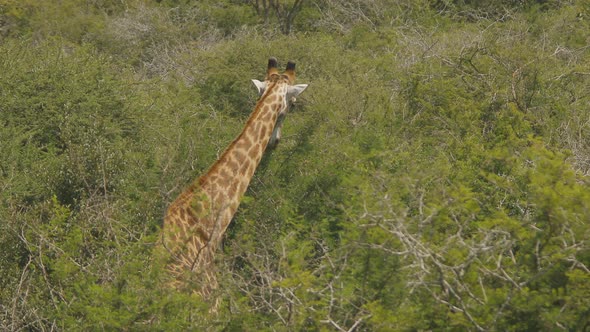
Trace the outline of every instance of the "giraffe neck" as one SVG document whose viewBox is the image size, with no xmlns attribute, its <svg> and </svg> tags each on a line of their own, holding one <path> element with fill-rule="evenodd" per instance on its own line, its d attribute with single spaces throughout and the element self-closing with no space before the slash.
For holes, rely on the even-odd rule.
<svg viewBox="0 0 590 332">
<path fill-rule="evenodd" d="M 211 197 L 218 207 L 223 204 L 231 216 L 235 213 L 241 200 L 260 161 L 268 144 L 281 108 L 283 108 L 286 101 L 280 91 L 281 87 L 272 84 L 257 104 L 255 109 L 250 116 L 242 132 L 229 146 L 203 177 L 199 180 L 201 188 L 210 193 L 225 193 Z M 220 220 L 223 224 L 219 225 L 223 233 L 232 219 L 227 220 Z"/>
</svg>

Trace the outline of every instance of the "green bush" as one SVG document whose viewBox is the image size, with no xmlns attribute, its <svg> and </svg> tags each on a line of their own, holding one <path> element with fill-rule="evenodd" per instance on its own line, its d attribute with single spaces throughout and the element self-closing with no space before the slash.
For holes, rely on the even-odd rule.
<svg viewBox="0 0 590 332">
<path fill-rule="evenodd" d="M 582 330 L 588 326 L 589 232 L 589 153 L 587 1 L 434 1 L 339 1 L 303 2 L 287 31 L 283 14 L 296 2 L 280 1 L 279 15 L 265 18 L 252 1 L 68 1 L 59 2 L 7 1 L 0 4 L 0 254 L 0 330 L 358 330 Z M 286 118 L 279 147 L 265 155 L 217 254 L 219 313 L 211 314 L 207 300 L 167 288 L 164 257 L 157 245 L 164 210 L 179 192 L 211 165 L 242 128 L 258 97 L 249 79 L 263 79 L 268 56 L 276 56 L 283 67 L 288 59 L 297 61 L 297 82 L 310 84 Z"/>
</svg>

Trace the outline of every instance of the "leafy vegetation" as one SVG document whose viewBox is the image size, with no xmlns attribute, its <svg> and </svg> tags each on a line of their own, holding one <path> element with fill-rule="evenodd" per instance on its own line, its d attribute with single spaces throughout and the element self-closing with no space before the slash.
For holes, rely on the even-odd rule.
<svg viewBox="0 0 590 332">
<path fill-rule="evenodd" d="M 3 0 L 0 9 L 0 330 L 207 330 L 352 331 L 431 330 L 584 330 L 590 328 L 590 34 L 590 2 L 586 0 L 466 1 L 453 0 L 189 1 L 171 0 L 81 1 Z M 206 169 L 241 129 L 257 98 L 249 80 L 262 77 L 268 56 L 298 62 L 298 82 L 311 84 L 286 120 L 281 145 L 265 156 L 218 254 L 221 311 L 214 315 L 198 296 L 168 290 L 155 246 L 166 206 L 184 186 Z"/>
</svg>

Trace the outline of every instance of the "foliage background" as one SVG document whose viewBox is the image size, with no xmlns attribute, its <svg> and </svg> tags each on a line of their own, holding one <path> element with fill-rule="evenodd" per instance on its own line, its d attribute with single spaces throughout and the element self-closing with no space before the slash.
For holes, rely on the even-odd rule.
<svg viewBox="0 0 590 332">
<path fill-rule="evenodd" d="M 271 1 L 109 0 L 0 0 L 0 330 L 275 330 L 279 331 L 502 330 L 584 330 L 590 327 L 590 179 L 590 2 L 586 0 L 469 1 L 465 0 L 275 0 Z M 239 131 L 257 100 L 249 79 L 262 77 L 268 56 L 297 60 L 299 82 L 311 84 L 287 119 L 280 147 L 265 156 L 219 252 L 221 312 L 214 316 L 200 298 L 164 288 L 160 264 L 153 250 L 166 206 L 187 183 L 207 169 Z"/>
</svg>

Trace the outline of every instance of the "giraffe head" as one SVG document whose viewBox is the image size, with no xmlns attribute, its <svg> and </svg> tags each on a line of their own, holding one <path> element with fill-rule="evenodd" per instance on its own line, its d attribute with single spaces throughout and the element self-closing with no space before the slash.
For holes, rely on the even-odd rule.
<svg viewBox="0 0 590 332">
<path fill-rule="evenodd" d="M 268 66 L 266 78 L 263 82 L 253 79 L 252 81 L 258 90 L 261 100 L 270 95 L 278 94 L 280 98 L 283 102 L 281 107 L 278 111 L 278 114 L 274 129 L 268 144 L 268 147 L 272 148 L 276 147 L 280 139 L 282 124 L 289 109 L 295 101 L 297 96 L 307 88 L 308 84 L 294 84 L 295 78 L 295 63 L 291 61 L 288 62 L 284 73 L 280 74 L 277 67 L 277 58 L 271 57 L 268 62 Z"/>
</svg>

